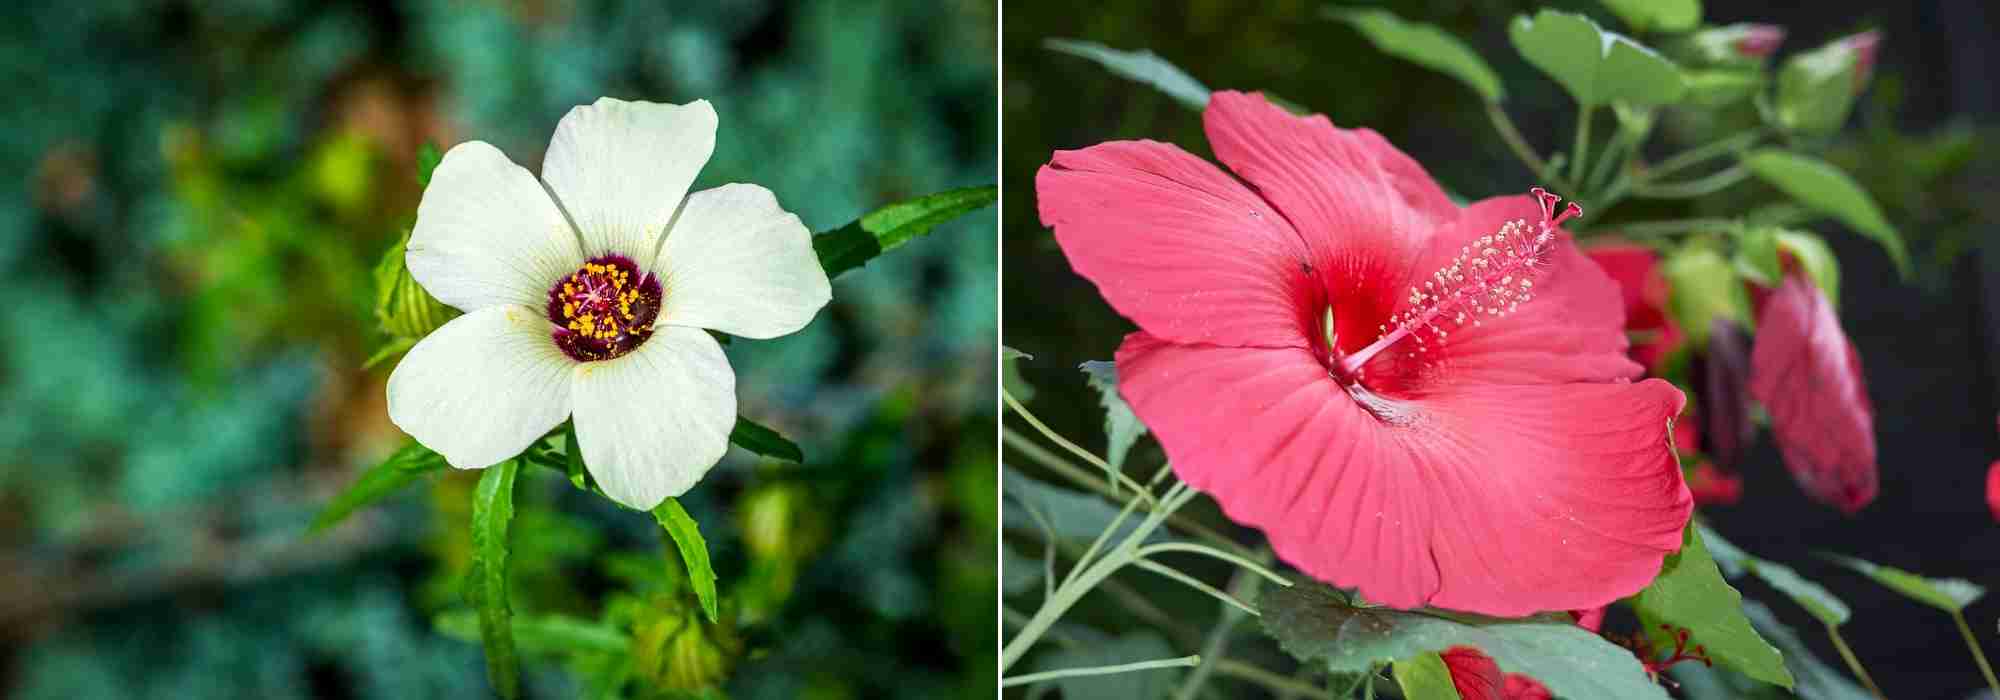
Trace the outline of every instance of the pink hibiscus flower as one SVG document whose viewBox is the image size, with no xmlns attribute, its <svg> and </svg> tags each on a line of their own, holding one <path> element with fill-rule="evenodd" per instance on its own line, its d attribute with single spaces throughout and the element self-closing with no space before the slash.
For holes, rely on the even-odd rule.
<svg viewBox="0 0 2000 700">
<path fill-rule="evenodd" d="M 1789 471 L 1811 497 L 1852 514 L 1872 501 L 1877 493 L 1878 480 L 1872 406 L 1866 392 L 1859 356 L 1841 328 L 1832 306 L 1822 291 L 1802 274 L 1791 274 L 1763 300 L 1750 363 L 1749 393 L 1769 411 L 1773 435 Z"/>
<path fill-rule="evenodd" d="M 1371 130 L 1338 130 L 1324 117 L 1296 118 L 1255 95 L 1218 91 L 1204 114 L 1213 151 L 1242 181 L 1172 145 L 1146 141 L 1113 142 L 1057 154 L 1037 176 L 1040 211 L 1074 268 L 1140 329 L 1117 351 L 1121 393 L 1160 440 L 1180 478 L 1214 498 L 1232 519 L 1262 529 L 1281 558 L 1310 575 L 1396 608 L 1432 605 L 1501 616 L 1595 607 L 1638 591 L 1656 575 L 1665 555 L 1677 549 L 1693 504 L 1665 432 L 1686 399 L 1665 381 L 1630 382 L 1642 369 L 1627 358 L 1619 289 L 1556 226 L 1578 209 L 1556 216 L 1553 195 L 1500 197 L 1456 207 L 1419 165 Z"/>
<path fill-rule="evenodd" d="M 2000 460 L 1995 460 L 1989 467 L 1986 484 L 1986 495 L 1987 503 L 1996 521 L 2000 521 Z"/>
<path fill-rule="evenodd" d="M 1659 255 L 1652 248 L 1632 243 L 1613 241 L 1590 245 L 1583 252 L 1604 271 L 1618 285 L 1625 308 L 1625 328 L 1632 337 L 1630 352 L 1633 358 L 1650 369 L 1656 368 L 1664 357 L 1682 342 L 1685 335 L 1665 310 L 1670 290 L 1668 282 L 1659 270 Z M 1684 450 L 1695 449 L 1692 443 L 1679 445 Z"/>
</svg>

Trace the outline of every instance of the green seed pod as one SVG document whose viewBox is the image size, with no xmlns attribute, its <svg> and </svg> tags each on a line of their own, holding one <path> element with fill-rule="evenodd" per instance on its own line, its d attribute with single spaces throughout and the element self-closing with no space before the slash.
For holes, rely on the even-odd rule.
<svg viewBox="0 0 2000 700">
<path fill-rule="evenodd" d="M 669 691 L 694 691 L 720 686 L 728 677 L 735 663 L 743 651 L 743 645 L 734 628 L 735 622 L 732 616 L 725 616 L 721 623 L 706 624 L 697 607 L 662 597 L 655 599 L 650 607 L 651 619 L 637 620 L 633 648 L 634 672 L 650 686 Z"/>
<path fill-rule="evenodd" d="M 1879 34 L 1870 31 L 1836 40 L 1820 48 L 1793 56 L 1785 62 L 1777 81 L 1776 115 L 1779 122 L 1787 131 L 1810 136 L 1824 136 L 1838 131 L 1845 122 L 1859 93 L 1866 87 L 1871 74 L 1879 42 Z"/>
<path fill-rule="evenodd" d="M 387 250 L 374 271 L 377 294 L 375 311 L 383 331 L 392 337 L 421 338 L 460 314 L 458 310 L 448 307 L 424 290 L 406 268 L 405 253 L 410 234 L 406 231 L 401 239 Z"/>
</svg>

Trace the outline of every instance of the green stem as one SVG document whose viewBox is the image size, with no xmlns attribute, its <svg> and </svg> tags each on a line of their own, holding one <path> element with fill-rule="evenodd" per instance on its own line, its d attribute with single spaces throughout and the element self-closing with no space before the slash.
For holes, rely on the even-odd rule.
<svg viewBox="0 0 2000 700">
<path fill-rule="evenodd" d="M 1168 542 L 1145 546 L 1136 551 L 1136 556 L 1147 557 L 1155 553 L 1173 551 L 1196 553 L 1202 554 L 1234 564 L 1249 572 L 1254 573 L 1281 586 L 1289 587 L 1293 585 L 1291 581 L 1261 565 L 1246 558 L 1201 545 L 1181 542 Z"/>
<path fill-rule="evenodd" d="M 1258 612 L 1253 608 L 1225 592 L 1192 576 L 1149 560 L 1135 557 L 1130 563 L 1134 566 L 1176 581 L 1215 598 L 1225 604 L 1233 607 L 1248 615 L 1259 616 Z"/>
<path fill-rule="evenodd" d="M 1635 196 L 1657 199 L 1681 199 L 1696 198 L 1713 194 L 1736 184 L 1752 175 L 1747 166 L 1739 164 L 1704 177 L 1689 181 L 1676 183 L 1656 184 L 1641 183 L 1633 186 L 1632 190 Z"/>
<path fill-rule="evenodd" d="M 1636 222 L 1617 225 L 1618 230 L 1625 236 L 1631 238 L 1642 238 L 1661 237 L 1701 230 L 1721 228 L 1733 225 L 1737 222 L 1733 219 L 1721 218 L 1691 218 L 1681 219 Z"/>
<path fill-rule="evenodd" d="M 1364 700 L 1374 700 L 1375 694 L 1375 674 L 1374 667 L 1371 665 L 1370 669 L 1365 673 L 1363 681 L 1363 696 Z"/>
<path fill-rule="evenodd" d="M 1575 144 L 1572 151 L 1570 182 L 1573 185 L 1583 182 L 1589 146 L 1591 122 L 1594 115 L 1594 107 L 1582 107 L 1579 111 L 1575 135 Z"/>
<path fill-rule="evenodd" d="M 1208 633 L 1200 653 L 1206 661 L 1189 674 L 1173 696 L 1174 700 L 1194 700 L 1215 668 L 1216 662 L 1222 660 L 1227 651 L 1226 647 L 1231 633 L 1244 615 L 1233 607 L 1225 605 L 1219 612 L 1217 621 Z M 1254 591 L 1255 579 L 1250 576 L 1251 570 L 1246 568 L 1238 571 L 1233 575 L 1229 585 L 1231 596 L 1243 596 Z"/>
<path fill-rule="evenodd" d="M 1065 678 L 1115 674 L 1156 669 L 1195 666 L 1202 660 L 1196 654 L 1185 657 L 1137 662 L 1107 666 L 1076 668 L 1047 671 L 1003 678 L 1000 687 L 1010 687 L 1044 681 Z"/>
<path fill-rule="evenodd" d="M 1548 163 L 1539 155 L 1520 133 L 1502 107 L 1496 102 L 1486 102 L 1486 112 L 1496 131 L 1515 156 L 1539 178 L 1550 178 Z"/>
<path fill-rule="evenodd" d="M 1720 139 L 1675 155 L 1663 160 L 1647 173 L 1648 179 L 1657 179 L 1716 157 L 1731 154 L 1750 147 L 1768 133 L 1761 127 Z"/>
<path fill-rule="evenodd" d="M 1966 622 L 1961 612 L 1954 610 L 1952 614 L 1953 619 L 1973 654 L 1976 662 L 1990 688 L 1995 692 L 1996 696 L 2000 696 L 2000 681 L 1996 681 L 1994 671 L 1983 653 L 1976 638 Z"/>
<path fill-rule="evenodd" d="M 1090 561 L 1092 556 L 1108 541 L 1111 536 L 1134 510 L 1141 501 L 1137 498 L 1129 499 L 1127 504 L 1077 560 L 1062 582 L 1066 584 L 1073 580 L 1078 574 Z"/>
<path fill-rule="evenodd" d="M 1127 535 L 1123 541 L 1073 580 L 1058 587 L 1054 596 L 1044 602 L 1019 633 L 1002 648 L 1001 669 L 1003 673 L 1021 658 L 1027 651 L 1052 625 L 1090 590 L 1121 567 L 1133 561 L 1132 553 L 1149 536 L 1162 525 L 1167 517 L 1194 497 L 1195 492 L 1183 483 L 1175 483 L 1160 500 L 1159 508 L 1153 511 Z"/>
<path fill-rule="evenodd" d="M 1833 643 L 1849 667 L 1878 700 L 1885 700 L 1885 696 L 1867 672 L 1835 626 L 1827 623 L 1826 628 Z"/>
<path fill-rule="evenodd" d="M 1276 693 L 1309 696 L 1321 694 L 1322 689 L 1296 680 L 1279 675 L 1247 663 L 1224 658 L 1215 660 L 1214 669 L 1216 674 L 1260 685 Z"/>
<path fill-rule="evenodd" d="M 1019 415 L 1028 422 L 1048 439 L 1063 447 L 1088 463 L 1099 468 L 1115 479 L 1112 494 L 1116 497 L 1116 484 L 1121 483 L 1139 493 L 1142 498 L 1150 503 L 1154 500 L 1149 492 L 1118 470 L 1112 468 L 1107 462 L 1062 436 L 1044 423 L 1010 394 L 1003 389 L 1003 397 L 1006 403 Z"/>
<path fill-rule="evenodd" d="M 1013 430 L 1002 427 L 1003 442 L 1031 460 L 1081 487 L 1089 489 L 1103 496 L 1116 500 L 1113 489 L 1101 480 L 1068 462 Z M 1191 519 L 1176 514 L 1168 520 L 1174 528 L 1193 535 L 1242 556 L 1252 555 L 1250 550 L 1226 536 Z M 1150 512 L 1155 509 L 1148 504 L 1140 507 Z"/>
<path fill-rule="evenodd" d="M 1579 186 L 1585 188 L 1578 195 L 1595 192 L 1618 170 L 1615 164 L 1623 162 L 1625 154 L 1637 137 L 1627 129 L 1619 128 L 1615 132 L 1596 165 L 1592 167 L 1589 176 Z"/>
</svg>

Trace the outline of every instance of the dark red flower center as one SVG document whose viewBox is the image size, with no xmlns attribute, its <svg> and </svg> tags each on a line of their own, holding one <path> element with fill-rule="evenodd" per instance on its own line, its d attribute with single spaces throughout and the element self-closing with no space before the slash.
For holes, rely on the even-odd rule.
<svg viewBox="0 0 2000 700">
<path fill-rule="evenodd" d="M 572 358 L 580 362 L 610 359 L 629 353 L 650 337 L 659 313 L 663 296 L 661 284 L 655 277 L 641 274 L 633 260 L 619 255 L 606 255 L 589 260 L 581 268 L 557 281 L 548 292 L 547 316 L 557 327 L 553 334 L 556 344 Z"/>
<path fill-rule="evenodd" d="M 1332 334 L 1334 310 L 1329 306 L 1323 320 L 1326 347 L 1332 352 L 1332 372 L 1347 385 L 1359 384 L 1364 375 L 1364 366 L 1381 352 L 1405 339 L 1412 339 L 1419 354 L 1429 353 L 1431 347 L 1445 343 L 1452 329 L 1469 324 L 1476 327 L 1510 313 L 1533 298 L 1534 282 L 1548 266 L 1556 243 L 1556 226 L 1582 213 L 1580 207 L 1573 201 L 1559 214 L 1554 207 L 1561 198 L 1538 187 L 1530 190 L 1540 203 L 1544 215 L 1538 225 L 1520 219 L 1505 223 L 1499 230 L 1470 241 L 1455 258 L 1408 291 L 1405 308 L 1377 328 L 1381 334 L 1374 342 L 1351 354 L 1343 354 Z"/>
</svg>

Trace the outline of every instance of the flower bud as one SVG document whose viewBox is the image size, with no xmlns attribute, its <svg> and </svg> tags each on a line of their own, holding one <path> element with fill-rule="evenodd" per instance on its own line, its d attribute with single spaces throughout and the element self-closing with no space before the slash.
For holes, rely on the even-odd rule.
<svg viewBox="0 0 2000 700">
<path fill-rule="evenodd" d="M 754 559 L 799 559 L 818 549 L 825 539 L 826 529 L 822 514 L 811 502 L 810 493 L 803 485 L 796 483 L 765 483 L 754 488 L 743 496 L 738 509 L 739 524 L 746 547 Z"/>
<path fill-rule="evenodd" d="M 1781 125 L 1789 131 L 1812 136 L 1828 135 L 1836 131 L 1844 124 L 1856 97 L 1865 87 L 1872 73 L 1880 40 L 1878 32 L 1870 31 L 1836 40 L 1815 50 L 1795 55 L 1786 61 L 1778 76 L 1776 115 Z"/>
<path fill-rule="evenodd" d="M 658 597 L 647 606 L 650 619 L 642 618 L 635 622 L 633 653 L 634 673 L 647 684 L 664 690 L 693 691 L 717 687 L 727 680 L 734 664 L 743 651 L 743 644 L 735 631 L 733 618 L 728 616 L 718 623 L 706 623 L 697 607 L 666 597 Z"/>
<path fill-rule="evenodd" d="M 1760 64 L 1776 52 L 1786 36 L 1786 30 L 1780 26 L 1767 24 L 1740 23 L 1708 28 L 1693 33 L 1678 41 L 1668 44 L 1669 51 L 1675 59 L 1686 68 L 1749 68 Z"/>
<path fill-rule="evenodd" d="M 421 338 L 461 313 L 447 306 L 428 293 L 411 275 L 405 263 L 405 252 L 410 237 L 407 231 L 400 240 L 386 251 L 374 272 L 377 293 L 375 311 L 382 330 L 392 337 Z"/>
</svg>

